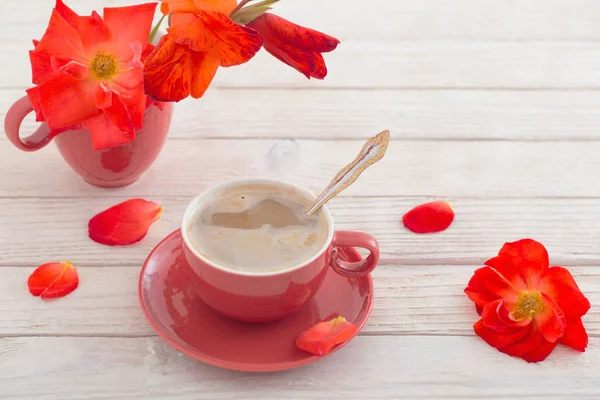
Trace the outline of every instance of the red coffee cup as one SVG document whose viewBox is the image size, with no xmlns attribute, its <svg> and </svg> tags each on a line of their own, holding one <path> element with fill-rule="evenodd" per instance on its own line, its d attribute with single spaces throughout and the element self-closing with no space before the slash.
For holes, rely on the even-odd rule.
<svg viewBox="0 0 600 400">
<path fill-rule="evenodd" d="M 317 198 L 314 194 L 298 186 L 278 180 L 261 178 L 245 178 L 220 184 L 197 196 L 189 205 L 183 215 L 181 227 L 184 254 L 191 268 L 191 279 L 199 297 L 208 305 L 224 315 L 234 319 L 249 322 L 264 322 L 280 319 L 296 311 L 311 299 L 320 287 L 330 267 L 340 275 L 351 278 L 369 274 L 377 265 L 379 258 L 379 249 L 377 241 L 370 235 L 362 232 L 334 231 L 333 218 L 325 205 L 321 210 L 327 220 L 328 234 L 325 245 L 312 257 L 306 261 L 281 271 L 267 272 L 248 272 L 229 269 L 210 260 L 194 249 L 188 235 L 188 228 L 190 220 L 197 210 L 215 197 L 218 193 L 231 187 L 242 185 L 275 185 L 285 188 L 292 189 L 310 199 Z M 361 261 L 352 263 L 341 260 L 338 256 L 349 247 L 364 248 L 371 253 Z"/>
</svg>

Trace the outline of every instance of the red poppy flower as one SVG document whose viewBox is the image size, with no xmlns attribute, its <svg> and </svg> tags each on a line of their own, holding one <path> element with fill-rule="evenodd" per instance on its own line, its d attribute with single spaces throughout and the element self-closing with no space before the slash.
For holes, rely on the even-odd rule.
<svg viewBox="0 0 600 400">
<path fill-rule="evenodd" d="M 153 52 L 146 58 L 144 68 L 144 80 L 146 93 L 152 98 L 158 101 L 180 101 L 190 95 L 195 98 L 202 97 L 217 72 L 218 67 L 226 67 L 243 64 L 251 59 L 262 46 L 263 38 L 254 30 L 234 23 L 227 15 L 218 11 L 204 11 L 208 9 L 225 10 L 223 6 L 229 4 L 213 1 L 185 0 L 164 1 L 161 8 L 164 13 L 171 12 L 171 27 L 167 29 L 168 34 L 162 37 Z"/>
<path fill-rule="evenodd" d="M 529 362 L 538 362 L 544 360 L 553 350 L 560 343 L 582 352 L 587 348 L 588 337 L 580 318 L 590 309 L 590 303 L 580 290 L 569 271 L 561 267 L 549 267 L 548 253 L 542 244 L 530 239 L 524 239 L 519 241 L 505 244 L 497 256 L 487 261 L 486 266 L 476 270 L 464 292 L 475 304 L 482 317 L 474 326 L 475 333 L 490 345 L 511 356 L 520 357 Z"/>
<path fill-rule="evenodd" d="M 148 43 L 156 2 L 128 7 L 105 8 L 103 18 L 94 11 L 91 16 L 79 16 L 64 4 L 62 0 L 57 0 L 47 29 L 40 42 L 34 41 L 35 49 L 30 52 L 34 87 L 27 91 L 38 121 L 46 121 L 52 132 L 52 136 L 69 129 L 86 127 L 90 131 L 95 149 L 102 149 L 129 142 L 135 138 L 135 130 L 141 128 L 147 104 L 143 86 L 143 58 L 153 47 Z"/>
<path fill-rule="evenodd" d="M 431 233 L 443 231 L 449 227 L 453 221 L 455 214 L 451 206 L 447 202 L 441 201 L 435 201 L 420 205 L 412 209 L 403 216 L 403 223 L 406 228 L 416 233 Z"/>
<path fill-rule="evenodd" d="M 264 47 L 268 52 L 281 61 L 302 73 L 308 78 L 324 79 L 328 73 L 322 53 L 333 51 L 340 42 L 335 38 L 314 30 L 297 25 L 274 14 L 265 13 L 247 25 L 260 33 L 264 39 Z"/>
<path fill-rule="evenodd" d="M 142 240 L 146 235 L 151 225 L 159 219 L 163 210 L 159 204 L 142 199 L 131 199 L 120 203 L 94 216 L 89 222 L 88 227 L 89 237 L 96 242 L 107 245 L 126 245 L 136 243 Z"/>
<path fill-rule="evenodd" d="M 28 287 L 31 294 L 35 296 L 39 296 L 43 299 L 57 298 L 65 296 L 73 291 L 78 287 L 79 281 L 77 272 L 75 268 L 69 261 L 65 262 L 57 262 L 44 264 L 38 267 L 28 278 Z"/>
<path fill-rule="evenodd" d="M 324 355 L 328 353 L 337 345 L 344 343 L 355 335 L 357 331 L 356 326 L 341 316 L 340 316 L 327 321 L 318 323 L 300 334 L 297 338 L 296 343 L 297 347 L 305 351 L 318 355 Z"/>
</svg>

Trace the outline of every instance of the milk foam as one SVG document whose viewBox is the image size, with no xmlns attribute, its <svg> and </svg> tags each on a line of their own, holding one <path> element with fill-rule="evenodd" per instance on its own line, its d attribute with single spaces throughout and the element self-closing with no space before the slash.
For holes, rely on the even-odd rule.
<svg viewBox="0 0 600 400">
<path fill-rule="evenodd" d="M 188 235 L 192 245 L 200 254 L 223 267 L 241 271 L 258 272 L 285 270 L 310 259 L 323 247 L 327 239 L 328 231 L 327 219 L 322 213 L 308 218 L 304 213 L 305 208 L 312 201 L 292 188 L 286 188 L 273 185 L 261 184 L 259 185 L 242 185 L 229 188 L 217 194 L 194 213 L 188 224 Z"/>
</svg>

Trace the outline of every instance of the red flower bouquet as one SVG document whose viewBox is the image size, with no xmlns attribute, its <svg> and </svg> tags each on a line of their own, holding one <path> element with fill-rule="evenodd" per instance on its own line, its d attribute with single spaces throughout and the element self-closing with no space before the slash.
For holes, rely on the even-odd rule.
<svg viewBox="0 0 600 400">
<path fill-rule="evenodd" d="M 47 28 L 40 40 L 33 40 L 34 48 L 30 53 L 33 87 L 9 109 L 5 121 L 5 131 L 10 141 L 18 148 L 25 151 L 37 151 L 53 140 L 64 159 L 88 183 L 101 187 L 121 187 L 133 183 L 149 168 L 161 150 L 170 127 L 172 104 L 188 97 L 199 98 L 206 92 L 219 68 L 235 66 L 248 62 L 263 47 L 276 58 L 310 78 L 324 79 L 327 71 L 322 53 L 334 50 L 340 41 L 332 37 L 294 24 L 268 12 L 278 0 L 243 0 L 238 4 L 236 0 L 165 0 L 124 7 L 104 8 L 101 15 L 95 12 L 88 16 L 80 16 L 61 0 L 57 0 Z M 33 111 L 41 125 L 31 136 L 22 138 L 20 132 L 21 123 L 27 114 Z M 158 33 L 164 21 L 168 21 L 167 33 L 160 37 Z M 159 12 L 162 16 L 153 28 L 153 21 Z"/>
<path fill-rule="evenodd" d="M 57 0 L 46 31 L 30 53 L 34 87 L 26 90 L 38 120 L 46 122 L 53 137 L 67 130 L 86 129 L 90 132 L 94 148 L 98 150 L 124 144 L 134 140 L 137 130 L 142 128 L 145 111 L 154 104 L 161 108 L 161 102 L 177 102 L 189 96 L 200 99 L 208 88 L 219 67 L 230 67 L 248 62 L 263 47 L 278 59 L 310 77 L 323 79 L 327 73 L 322 53 L 334 50 L 339 42 L 334 38 L 313 30 L 301 27 L 267 12 L 277 0 L 270 0 L 249 4 L 252 0 L 244 0 L 239 4 L 234 0 L 162 0 L 160 7 L 163 17 L 152 30 L 152 23 L 158 3 L 148 3 L 127 7 L 105 8 L 102 16 L 95 12 L 90 16 L 80 16 L 64 4 L 62 0 Z M 150 42 L 167 15 L 170 25 L 156 47 Z"/>
</svg>

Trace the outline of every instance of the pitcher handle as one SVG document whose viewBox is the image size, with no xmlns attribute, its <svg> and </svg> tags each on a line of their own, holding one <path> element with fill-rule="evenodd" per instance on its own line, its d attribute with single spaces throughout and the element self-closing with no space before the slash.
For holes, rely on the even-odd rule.
<svg viewBox="0 0 600 400">
<path fill-rule="evenodd" d="M 20 136 L 20 126 L 25 118 L 33 109 L 28 96 L 24 96 L 13 104 L 8 111 L 5 118 L 4 127 L 6 135 L 12 144 L 24 151 L 30 152 L 39 150 L 46 146 L 51 140 L 50 134 L 51 132 L 46 123 L 42 123 L 33 134 L 23 139 Z"/>
</svg>

